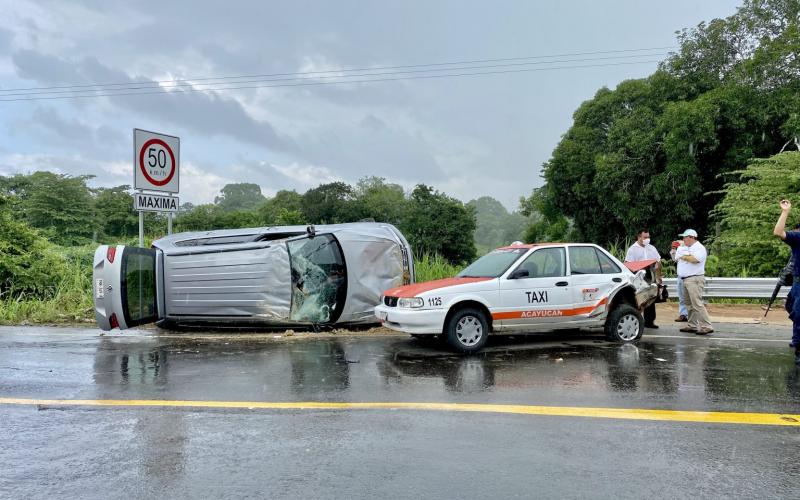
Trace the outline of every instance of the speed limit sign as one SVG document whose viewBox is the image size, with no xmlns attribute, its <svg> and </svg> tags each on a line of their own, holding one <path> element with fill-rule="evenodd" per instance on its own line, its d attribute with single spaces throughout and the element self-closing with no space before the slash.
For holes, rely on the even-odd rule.
<svg viewBox="0 0 800 500">
<path fill-rule="evenodd" d="M 139 129 L 134 129 L 134 189 L 179 193 L 179 173 L 180 139 L 176 137 L 147 131 Z"/>
</svg>

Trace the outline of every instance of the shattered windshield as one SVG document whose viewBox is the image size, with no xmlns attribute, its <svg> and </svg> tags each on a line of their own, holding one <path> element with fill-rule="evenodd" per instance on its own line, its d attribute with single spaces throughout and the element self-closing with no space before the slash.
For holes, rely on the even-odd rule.
<svg viewBox="0 0 800 500">
<path fill-rule="evenodd" d="M 337 320 L 343 308 L 346 295 L 346 270 L 341 250 L 337 241 L 332 235 L 320 235 L 315 237 L 289 241 L 287 244 L 291 261 L 292 299 L 290 318 L 292 321 L 316 323 L 333 322 Z"/>
<path fill-rule="evenodd" d="M 520 256 L 527 252 L 528 248 L 510 248 L 508 249 L 497 249 L 485 255 L 474 262 L 457 275 L 459 277 L 497 277 L 504 273 Z"/>
</svg>

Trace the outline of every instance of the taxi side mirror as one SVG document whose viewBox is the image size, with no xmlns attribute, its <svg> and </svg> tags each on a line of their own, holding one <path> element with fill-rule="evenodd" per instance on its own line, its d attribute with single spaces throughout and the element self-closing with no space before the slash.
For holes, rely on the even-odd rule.
<svg viewBox="0 0 800 500">
<path fill-rule="evenodd" d="M 529 270 L 525 269 L 517 269 L 509 275 L 508 279 L 515 279 L 526 278 L 530 276 Z"/>
</svg>

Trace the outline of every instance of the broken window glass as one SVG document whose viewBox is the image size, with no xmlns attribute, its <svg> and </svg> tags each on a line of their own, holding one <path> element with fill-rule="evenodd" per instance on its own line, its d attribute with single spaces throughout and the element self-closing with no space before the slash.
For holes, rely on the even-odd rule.
<svg viewBox="0 0 800 500">
<path fill-rule="evenodd" d="M 321 235 L 311 238 L 305 238 L 287 242 L 291 261 L 292 297 L 290 317 L 292 321 L 312 323 L 324 323 L 336 321 L 341 313 L 346 295 L 346 270 L 340 246 L 332 235 Z"/>
</svg>

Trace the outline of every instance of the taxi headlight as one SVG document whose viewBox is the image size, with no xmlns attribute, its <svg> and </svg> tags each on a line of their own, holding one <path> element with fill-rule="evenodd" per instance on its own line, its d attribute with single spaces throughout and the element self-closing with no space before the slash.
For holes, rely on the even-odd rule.
<svg viewBox="0 0 800 500">
<path fill-rule="evenodd" d="M 402 308 L 420 308 L 424 306 L 424 299 L 417 297 L 413 297 L 411 298 L 400 298 L 398 302 L 398 306 Z"/>
</svg>

